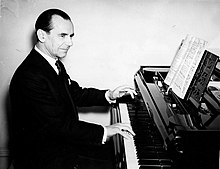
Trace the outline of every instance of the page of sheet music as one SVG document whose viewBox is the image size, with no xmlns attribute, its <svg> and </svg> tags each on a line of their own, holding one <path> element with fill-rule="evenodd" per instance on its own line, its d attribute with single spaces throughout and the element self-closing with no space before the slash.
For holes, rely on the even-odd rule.
<svg viewBox="0 0 220 169">
<path fill-rule="evenodd" d="M 179 67 L 177 72 L 176 72 L 174 77 L 171 82 L 170 87 L 176 95 L 183 99 L 184 98 L 187 91 L 195 73 L 207 45 L 207 42 L 201 39 L 192 37 L 194 38 L 191 38 L 190 45 L 186 52 L 186 54 L 183 61 L 181 63 Z"/>
<path fill-rule="evenodd" d="M 191 35 L 187 35 L 185 39 L 183 40 L 182 41 L 174 57 L 172 62 L 168 73 L 164 81 L 168 86 L 170 85 L 173 78 L 179 67 L 182 62 L 182 61 L 186 55 L 187 48 L 188 50 L 191 42 L 192 37 L 193 38 Z"/>
</svg>

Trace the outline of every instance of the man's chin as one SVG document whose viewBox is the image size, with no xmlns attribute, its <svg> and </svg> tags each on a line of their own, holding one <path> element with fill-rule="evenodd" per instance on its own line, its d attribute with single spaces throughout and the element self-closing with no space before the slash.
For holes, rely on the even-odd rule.
<svg viewBox="0 0 220 169">
<path fill-rule="evenodd" d="M 60 59 L 62 59 L 66 57 L 66 53 L 65 55 L 62 55 L 56 56 Z"/>
</svg>

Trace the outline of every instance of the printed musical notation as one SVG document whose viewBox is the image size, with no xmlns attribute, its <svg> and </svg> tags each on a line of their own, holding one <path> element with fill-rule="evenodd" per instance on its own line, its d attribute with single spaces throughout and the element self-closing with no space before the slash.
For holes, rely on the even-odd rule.
<svg viewBox="0 0 220 169">
<path fill-rule="evenodd" d="M 174 58 L 167 76 L 165 80 L 165 82 L 177 95 L 178 96 L 183 99 L 185 96 L 199 64 L 207 45 L 206 41 L 196 37 L 189 35 L 187 35 L 185 39 L 182 42 Z"/>
</svg>

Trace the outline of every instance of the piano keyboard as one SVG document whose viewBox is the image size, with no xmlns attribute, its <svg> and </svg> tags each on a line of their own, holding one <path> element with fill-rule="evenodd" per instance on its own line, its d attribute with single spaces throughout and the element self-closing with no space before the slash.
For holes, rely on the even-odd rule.
<svg viewBox="0 0 220 169">
<path fill-rule="evenodd" d="M 147 111 L 146 106 L 141 99 L 138 105 L 129 103 L 127 104 L 120 104 L 121 120 L 124 123 L 130 123 L 136 135 L 134 136 L 133 140 L 124 140 L 126 159 L 127 165 L 127 169 L 151 169 L 168 168 L 168 169 L 172 168 L 172 161 L 169 157 L 169 155 L 164 148 L 162 138 L 155 124 L 152 119 L 149 115 Z"/>
<path fill-rule="evenodd" d="M 126 159 L 127 169 L 137 169 L 139 168 L 139 164 L 138 163 L 136 151 L 134 143 L 134 139 L 132 137 L 132 140 L 130 140 L 124 139 L 125 155 Z M 120 104 L 119 106 L 121 114 L 121 117 L 122 123 L 130 123 L 130 121 L 128 113 L 127 106 L 126 104 Z"/>
</svg>

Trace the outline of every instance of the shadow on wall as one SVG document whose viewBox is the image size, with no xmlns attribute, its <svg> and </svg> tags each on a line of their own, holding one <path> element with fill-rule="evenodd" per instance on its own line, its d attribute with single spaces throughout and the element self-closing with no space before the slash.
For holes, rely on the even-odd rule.
<svg viewBox="0 0 220 169">
<path fill-rule="evenodd" d="M 36 44 L 37 40 L 35 31 L 33 31 L 31 35 L 31 43 L 29 43 L 33 45 L 31 46 L 34 46 Z"/>
<path fill-rule="evenodd" d="M 6 88 L 8 91 L 5 92 L 5 96 L 3 96 L 4 104 L 3 103 L 4 107 L 3 112 L 5 112 L 6 122 L 5 124 L 7 124 L 6 129 L 8 131 L 5 131 L 7 134 L 6 142 L 7 141 L 5 149 L 6 152 L 5 155 L 7 158 L 6 164 L 10 165 L 11 161 L 12 161 L 12 157 L 13 147 L 12 141 L 14 141 L 13 138 L 13 134 L 14 134 L 13 130 L 13 126 L 12 115 L 13 117 L 12 110 L 10 100 L 9 87 Z M 36 44 L 37 40 L 35 33 L 35 31 L 33 31 L 30 37 L 30 43 L 33 47 Z M 11 79 L 10 80 L 11 82 Z"/>
</svg>

